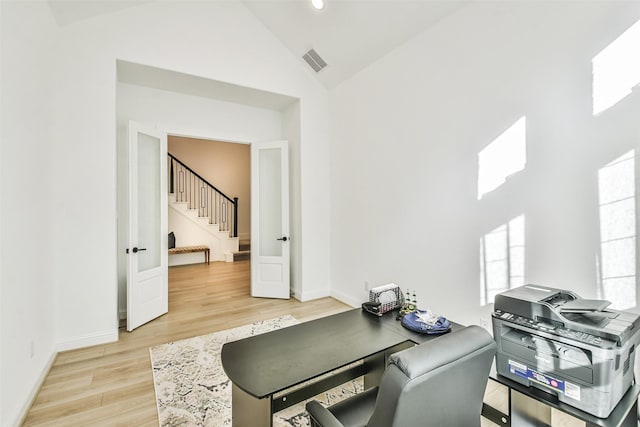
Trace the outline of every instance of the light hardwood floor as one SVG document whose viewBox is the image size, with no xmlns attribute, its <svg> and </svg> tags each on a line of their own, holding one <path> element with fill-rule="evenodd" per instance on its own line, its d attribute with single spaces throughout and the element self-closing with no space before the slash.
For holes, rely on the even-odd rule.
<svg viewBox="0 0 640 427">
<path fill-rule="evenodd" d="M 329 297 L 304 303 L 294 299 L 284 300 L 250 298 L 250 261 L 240 261 L 235 263 L 214 262 L 209 265 L 201 264 L 169 268 L 169 313 L 129 333 L 121 329 L 119 342 L 59 353 L 23 424 L 30 426 L 157 426 L 158 422 L 149 353 L 150 346 L 218 331 L 288 314 L 302 321 L 310 320 L 350 309 L 350 307 Z"/>
</svg>

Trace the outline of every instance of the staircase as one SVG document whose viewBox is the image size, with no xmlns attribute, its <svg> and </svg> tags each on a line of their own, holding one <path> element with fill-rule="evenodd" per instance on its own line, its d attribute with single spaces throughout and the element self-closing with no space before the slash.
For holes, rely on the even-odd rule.
<svg viewBox="0 0 640 427">
<path fill-rule="evenodd" d="M 237 214 L 238 198 L 230 198 L 219 190 L 174 156 L 168 153 L 169 167 L 169 223 L 176 235 L 176 246 L 207 245 L 211 248 L 211 260 L 231 262 L 235 260 L 246 259 L 249 255 L 248 248 L 240 248 L 240 244 L 237 234 Z"/>
<path fill-rule="evenodd" d="M 238 251 L 233 254 L 233 260 L 235 261 L 246 260 L 250 260 L 250 241 L 244 240 L 243 240 L 239 242 L 239 246 Z"/>
</svg>

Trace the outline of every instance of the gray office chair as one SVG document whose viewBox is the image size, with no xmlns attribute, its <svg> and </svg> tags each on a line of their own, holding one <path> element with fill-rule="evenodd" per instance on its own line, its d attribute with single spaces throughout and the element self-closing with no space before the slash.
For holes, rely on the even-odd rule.
<svg viewBox="0 0 640 427">
<path fill-rule="evenodd" d="M 471 326 L 392 355 L 379 385 L 327 408 L 316 401 L 309 402 L 306 406 L 313 427 L 447 427 L 479 427 L 484 394 L 492 361 L 496 351 L 496 345 L 490 334 L 478 326 Z"/>
</svg>

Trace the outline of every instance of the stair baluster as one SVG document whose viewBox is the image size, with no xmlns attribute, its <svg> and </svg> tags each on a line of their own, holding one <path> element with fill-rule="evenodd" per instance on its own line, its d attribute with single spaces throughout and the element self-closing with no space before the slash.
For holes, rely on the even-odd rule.
<svg viewBox="0 0 640 427">
<path fill-rule="evenodd" d="M 189 209 L 198 209 L 198 217 L 209 217 L 209 224 L 218 224 L 220 230 L 229 232 L 230 237 L 237 237 L 238 197 L 231 198 L 222 192 L 170 153 L 167 154 L 170 162 L 170 179 L 169 187 L 171 192 L 175 194 L 176 202 L 186 202 Z"/>
</svg>

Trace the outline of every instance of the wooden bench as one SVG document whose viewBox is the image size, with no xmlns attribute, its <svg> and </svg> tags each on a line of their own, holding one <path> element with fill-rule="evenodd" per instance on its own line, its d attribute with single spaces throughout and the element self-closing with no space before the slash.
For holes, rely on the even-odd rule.
<svg viewBox="0 0 640 427">
<path fill-rule="evenodd" d="M 178 247 L 172 248 L 168 250 L 169 255 L 200 252 L 204 252 L 205 257 L 205 261 L 208 265 L 210 262 L 210 248 L 205 245 L 200 245 L 196 246 L 192 246 Z"/>
</svg>

